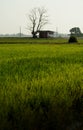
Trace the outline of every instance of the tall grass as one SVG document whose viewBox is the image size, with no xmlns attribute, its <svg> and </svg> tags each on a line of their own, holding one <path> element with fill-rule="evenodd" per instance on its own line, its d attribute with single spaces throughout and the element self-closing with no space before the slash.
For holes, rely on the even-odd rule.
<svg viewBox="0 0 83 130">
<path fill-rule="evenodd" d="M 82 125 L 83 113 L 83 46 L 82 44 L 78 45 L 73 45 L 65 44 L 61 45 L 47 44 L 44 45 L 40 44 L 5 44 L 1 44 L 0 47 L 0 130 L 52 130 L 64 130 L 70 130 L 74 123 L 77 128 L 77 122 L 83 129 Z"/>
</svg>

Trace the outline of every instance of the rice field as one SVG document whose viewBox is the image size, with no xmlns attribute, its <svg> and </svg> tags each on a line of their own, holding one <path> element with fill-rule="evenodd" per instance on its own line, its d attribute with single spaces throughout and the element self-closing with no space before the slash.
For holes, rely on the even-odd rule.
<svg viewBox="0 0 83 130">
<path fill-rule="evenodd" d="M 2 38 L 0 41 L 0 97 L 0 130 L 75 130 L 82 130 L 83 128 L 83 72 L 83 46 L 81 39 L 78 44 L 68 44 L 66 39 L 53 39 L 43 40 L 19 39 L 15 39 L 9 38 L 11 39 Z"/>
</svg>

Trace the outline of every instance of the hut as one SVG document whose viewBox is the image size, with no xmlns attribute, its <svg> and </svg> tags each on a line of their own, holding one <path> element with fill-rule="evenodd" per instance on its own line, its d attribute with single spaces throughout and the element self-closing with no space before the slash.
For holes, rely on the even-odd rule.
<svg viewBox="0 0 83 130">
<path fill-rule="evenodd" d="M 52 31 L 46 30 L 42 30 L 44 31 L 39 31 L 39 38 L 50 38 L 54 36 L 54 32 Z"/>
</svg>

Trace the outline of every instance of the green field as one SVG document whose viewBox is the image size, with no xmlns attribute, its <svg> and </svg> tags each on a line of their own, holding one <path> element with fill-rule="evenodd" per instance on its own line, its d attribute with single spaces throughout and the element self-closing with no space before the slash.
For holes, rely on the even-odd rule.
<svg viewBox="0 0 83 130">
<path fill-rule="evenodd" d="M 83 42 L 82 38 L 77 44 L 68 44 L 66 39 L 41 39 L 34 40 L 30 39 L 0 38 L 0 130 L 74 130 L 73 128 L 75 127 L 75 130 L 82 130 L 83 126 L 82 122 L 83 120 Z"/>
</svg>

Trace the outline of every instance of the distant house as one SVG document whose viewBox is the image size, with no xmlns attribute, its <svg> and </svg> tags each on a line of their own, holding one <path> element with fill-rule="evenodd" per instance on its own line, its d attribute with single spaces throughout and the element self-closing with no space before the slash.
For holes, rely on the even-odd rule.
<svg viewBox="0 0 83 130">
<path fill-rule="evenodd" d="M 50 38 L 54 36 L 54 32 L 53 31 L 45 30 L 41 30 L 43 31 L 39 31 L 39 38 Z"/>
</svg>

